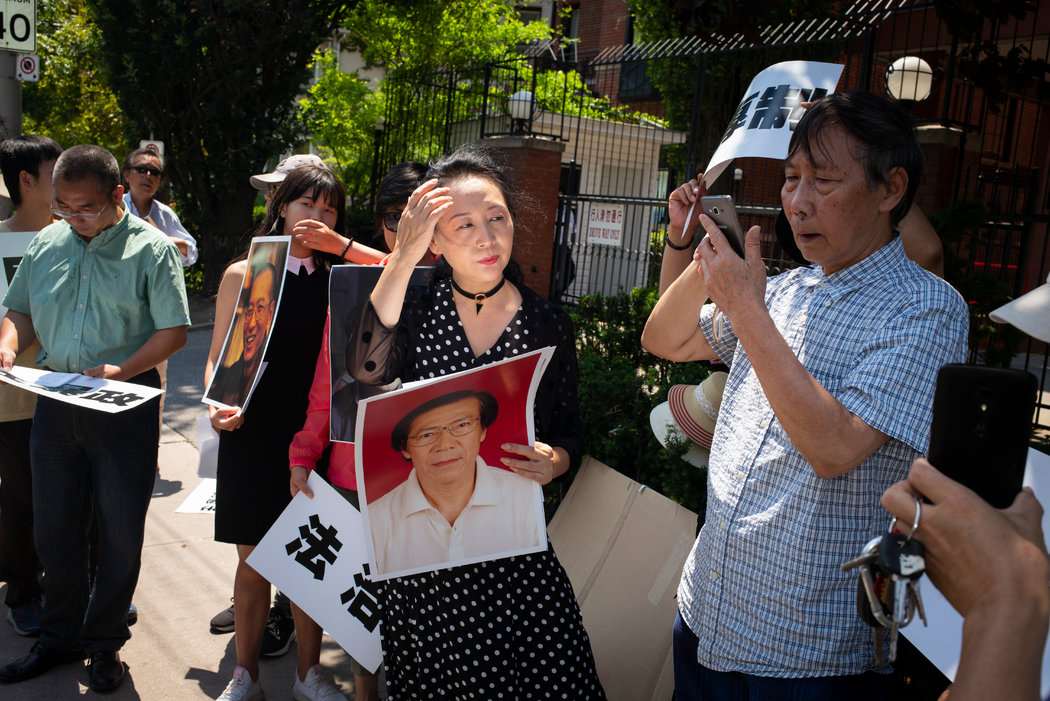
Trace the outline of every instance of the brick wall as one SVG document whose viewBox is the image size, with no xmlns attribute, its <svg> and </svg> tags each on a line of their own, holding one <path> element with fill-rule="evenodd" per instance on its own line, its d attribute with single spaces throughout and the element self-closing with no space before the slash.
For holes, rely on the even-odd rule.
<svg viewBox="0 0 1050 701">
<path fill-rule="evenodd" d="M 558 203 L 558 191 L 563 143 L 530 137 L 501 137 L 484 141 L 486 146 L 500 149 L 507 164 L 511 183 L 531 201 L 532 206 L 522 208 L 515 222 L 515 233 L 513 257 L 519 263 L 525 276 L 525 284 L 545 299 L 549 296 L 554 238 L 554 227 Z"/>
</svg>

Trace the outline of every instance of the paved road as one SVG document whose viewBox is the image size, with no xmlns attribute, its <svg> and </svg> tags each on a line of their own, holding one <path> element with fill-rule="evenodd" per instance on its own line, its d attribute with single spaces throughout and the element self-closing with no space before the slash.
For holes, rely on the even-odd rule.
<svg viewBox="0 0 1050 701">
<path fill-rule="evenodd" d="M 211 324 L 199 324 L 190 329 L 186 346 L 169 360 L 167 380 L 167 391 L 164 410 L 164 423 L 195 447 L 199 446 L 196 427 L 197 418 L 206 414 L 206 405 L 202 404 L 204 368 L 211 339 Z"/>
</svg>

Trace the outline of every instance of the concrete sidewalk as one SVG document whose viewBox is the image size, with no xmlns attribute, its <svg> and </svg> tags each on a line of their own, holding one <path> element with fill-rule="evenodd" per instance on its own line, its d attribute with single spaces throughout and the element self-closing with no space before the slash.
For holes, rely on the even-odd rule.
<svg viewBox="0 0 1050 701">
<path fill-rule="evenodd" d="M 174 511 L 198 484 L 198 452 L 192 443 L 165 425 L 160 446 L 160 470 L 147 519 L 140 578 L 134 600 L 139 612 L 138 622 L 131 627 L 132 637 L 120 653 L 129 673 L 121 687 L 105 697 L 116 700 L 216 699 L 226 686 L 237 662 L 233 634 L 211 635 L 208 624 L 213 615 L 229 605 L 237 559 L 234 546 L 213 541 L 213 516 L 201 514 L 181 514 Z M 57 701 L 99 695 L 87 688 L 86 668 L 78 662 L 58 667 L 43 676 L 18 684 L 0 686 L 0 697 L 6 701 Z M 290 699 L 296 660 L 296 645 L 283 657 L 262 659 L 260 677 L 268 700 Z M 353 699 L 353 680 L 348 656 L 331 638 L 324 637 L 321 660 L 329 675 L 349 698 Z M 26 654 L 35 640 L 18 636 L 4 619 L 0 624 L 0 665 Z M 6 617 L 6 608 L 0 604 L 1 615 Z"/>
</svg>

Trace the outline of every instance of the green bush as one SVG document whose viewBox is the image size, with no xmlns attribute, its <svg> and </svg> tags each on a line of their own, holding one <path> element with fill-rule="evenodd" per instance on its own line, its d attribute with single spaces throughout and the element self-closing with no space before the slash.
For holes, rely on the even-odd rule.
<svg viewBox="0 0 1050 701">
<path fill-rule="evenodd" d="M 580 373 L 579 388 L 587 452 L 605 464 L 695 511 L 703 507 L 706 496 L 706 469 L 697 469 L 680 458 L 687 448 L 686 442 L 667 450 L 660 445 L 650 427 L 649 416 L 652 409 L 666 400 L 669 388 L 675 384 L 698 384 L 710 372 L 704 363 L 675 363 L 660 359 L 643 350 L 640 344 L 641 332 L 657 298 L 657 289 L 651 286 L 608 297 L 596 295 L 584 297 L 570 313 L 575 324 Z"/>
</svg>

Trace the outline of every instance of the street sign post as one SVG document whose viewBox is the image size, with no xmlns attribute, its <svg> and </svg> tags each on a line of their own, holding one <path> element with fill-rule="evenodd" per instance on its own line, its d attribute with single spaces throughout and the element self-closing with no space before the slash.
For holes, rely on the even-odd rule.
<svg viewBox="0 0 1050 701">
<path fill-rule="evenodd" d="M 15 52 L 32 53 L 36 51 L 36 0 L 0 0 L 0 50 L 7 50 Z"/>
</svg>

